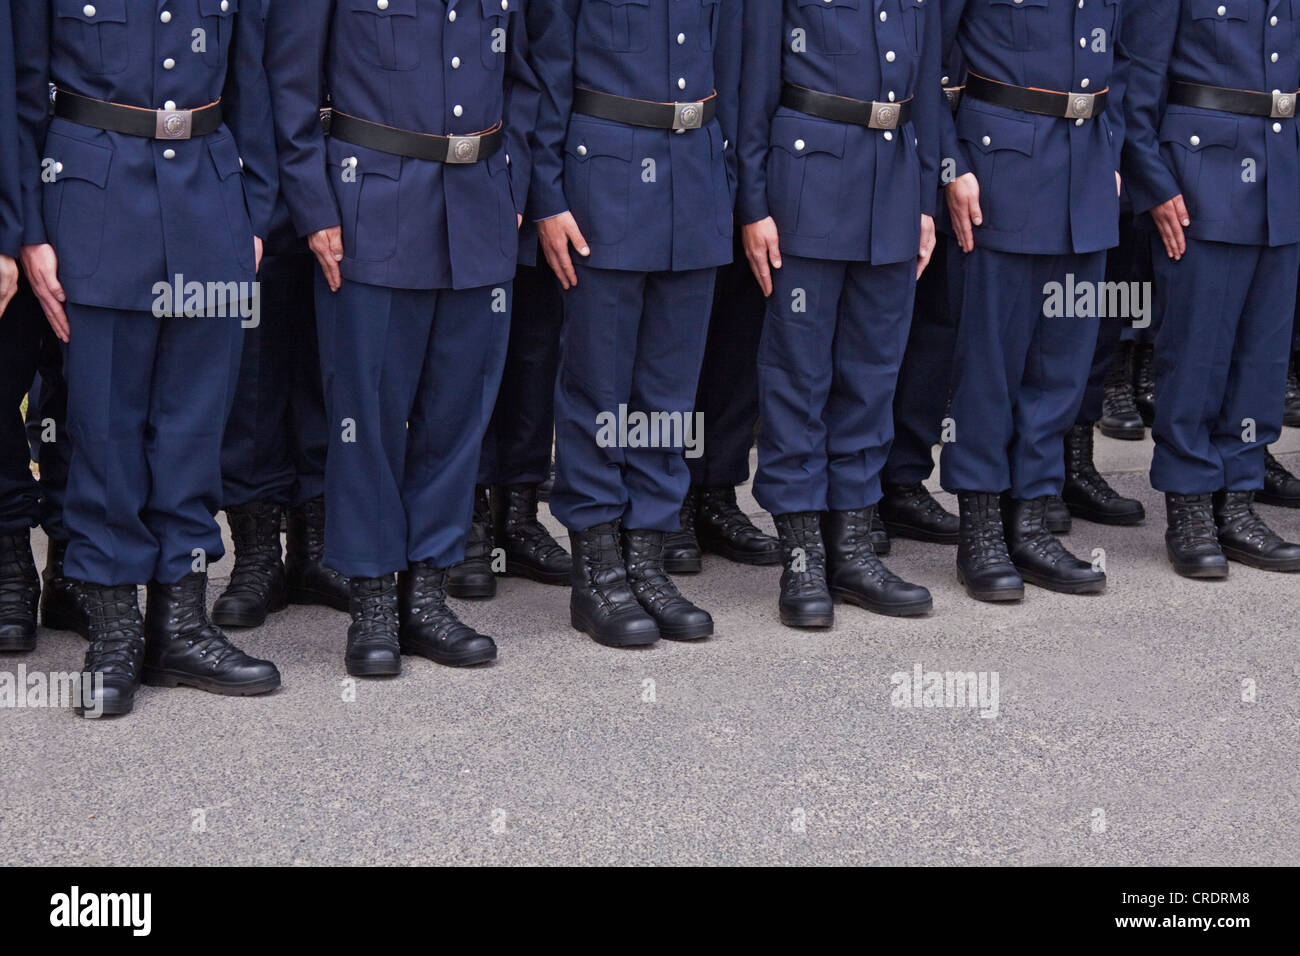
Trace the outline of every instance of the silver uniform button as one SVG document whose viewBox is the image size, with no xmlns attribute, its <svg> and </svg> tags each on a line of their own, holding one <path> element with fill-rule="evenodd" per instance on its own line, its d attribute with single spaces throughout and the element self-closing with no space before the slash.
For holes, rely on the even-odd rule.
<svg viewBox="0 0 1300 956">
<path fill-rule="evenodd" d="M 221 0 L 220 8 L 222 12 L 229 12 L 229 0 Z"/>
<path fill-rule="evenodd" d="M 176 154 L 174 149 L 168 148 L 162 154 L 164 159 L 171 160 L 175 158 Z"/>
<path fill-rule="evenodd" d="M 896 58 L 895 52 L 891 50 L 886 53 L 885 58 L 887 62 L 894 62 Z"/>
<path fill-rule="evenodd" d="M 892 141 L 893 135 L 891 131 L 884 131 L 883 138 L 887 141 Z"/>
<path fill-rule="evenodd" d="M 55 174 L 61 174 L 64 169 L 64 165 L 60 162 L 55 162 Z"/>
<path fill-rule="evenodd" d="M 800 139 L 794 143 L 794 147 L 796 151 L 802 151 L 806 148 L 806 144 L 804 140 Z"/>
<path fill-rule="evenodd" d="M 1199 146 L 1201 142 L 1200 136 L 1196 135 L 1192 135 L 1189 140 L 1190 145 L 1194 146 Z"/>
<path fill-rule="evenodd" d="M 1280 133 L 1282 130 L 1282 125 L 1279 123 L 1274 123 L 1272 128 L 1275 133 Z"/>
<path fill-rule="evenodd" d="M 463 115 L 463 107 L 460 105 L 455 105 L 453 109 L 453 115 L 459 118 Z"/>
<path fill-rule="evenodd" d="M 83 14 L 89 18 L 93 18 L 97 12 L 96 8 L 90 4 L 86 4 L 83 8 Z"/>
<path fill-rule="evenodd" d="M 163 109 L 167 111 L 175 111 L 177 107 L 175 101 L 168 100 L 163 104 Z"/>
<path fill-rule="evenodd" d="M 982 144 L 987 147 L 991 145 L 991 136 L 985 135 L 982 139 Z M 1019 2 L 1019 0 L 1016 1 Z"/>
<path fill-rule="evenodd" d="M 453 10 L 449 12 L 448 17 L 449 22 L 455 23 L 457 17 L 457 12 Z"/>
<path fill-rule="evenodd" d="M 451 61 L 451 65 L 452 69 L 460 69 L 461 61 L 459 57 L 453 57 Z"/>
<path fill-rule="evenodd" d="M 172 16 L 170 12 L 165 10 L 160 13 L 160 21 L 164 24 L 170 23 Z"/>
<path fill-rule="evenodd" d="M 175 66 L 175 60 L 171 58 L 166 58 L 163 62 L 162 67 L 167 70 L 173 70 Z"/>
<path fill-rule="evenodd" d="M 588 153 L 588 148 L 584 145 L 579 145 L 577 151 L 580 156 L 586 156 Z"/>
<path fill-rule="evenodd" d="M 382 11 L 388 9 L 389 5 L 389 0 L 377 0 L 377 5 L 378 9 Z"/>
<path fill-rule="evenodd" d="M 683 33 L 678 33 L 676 40 L 679 46 L 680 45 L 684 44 L 686 40 L 686 35 Z"/>
</svg>

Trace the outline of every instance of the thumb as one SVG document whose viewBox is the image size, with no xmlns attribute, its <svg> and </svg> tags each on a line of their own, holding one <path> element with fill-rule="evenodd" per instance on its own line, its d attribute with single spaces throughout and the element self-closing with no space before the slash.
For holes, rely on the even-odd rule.
<svg viewBox="0 0 1300 956">
<path fill-rule="evenodd" d="M 590 255 L 590 248 L 581 231 L 574 221 L 571 226 L 567 229 L 567 238 L 580 255 L 586 257 Z"/>
</svg>

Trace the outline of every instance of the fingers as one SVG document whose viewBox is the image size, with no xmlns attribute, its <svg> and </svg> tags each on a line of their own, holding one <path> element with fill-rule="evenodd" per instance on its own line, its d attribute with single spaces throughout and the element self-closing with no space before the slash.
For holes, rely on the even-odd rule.
<svg viewBox="0 0 1300 956">
<path fill-rule="evenodd" d="M 337 259 L 329 251 L 314 250 L 319 264 L 323 274 L 331 291 L 337 293 L 341 287 L 341 274 Z"/>
<path fill-rule="evenodd" d="M 933 246 L 927 249 L 923 245 L 917 258 L 917 263 L 916 278 L 919 280 L 932 260 L 933 250 Z"/>
<path fill-rule="evenodd" d="M 948 194 L 949 209 L 953 227 L 960 247 L 964 253 L 969 253 L 974 249 L 973 231 L 965 199 L 954 191 Z"/>
<path fill-rule="evenodd" d="M 1173 199 L 1174 208 L 1178 221 L 1183 228 L 1188 228 L 1191 224 L 1190 217 L 1186 208 L 1183 196 L 1180 194 Z"/>
<path fill-rule="evenodd" d="M 577 282 L 576 270 L 573 265 L 569 252 L 569 246 L 567 239 L 563 244 L 549 243 L 544 248 L 547 261 L 559 280 L 563 289 L 567 291 L 576 286 Z"/>
<path fill-rule="evenodd" d="M 773 284 L 769 266 L 769 260 L 766 250 L 766 245 L 759 251 L 755 251 L 747 247 L 746 256 L 752 272 L 756 279 L 765 298 L 771 297 L 773 290 Z"/>
<path fill-rule="evenodd" d="M 70 342 L 70 331 L 66 315 L 63 306 L 63 301 L 59 295 L 52 292 L 44 275 L 38 273 L 33 278 L 32 287 L 44 314 L 48 322 L 58 338 L 65 343 Z"/>
<path fill-rule="evenodd" d="M 766 259 L 770 262 L 772 269 L 779 270 L 784 266 L 780 249 L 779 235 L 774 230 L 772 234 L 766 237 L 766 246 L 765 253 Z"/>
<path fill-rule="evenodd" d="M 16 283 L 7 283 L 4 287 L 0 289 L 0 317 L 3 317 L 7 307 L 14 297 L 17 291 L 17 287 Z"/>
<path fill-rule="evenodd" d="M 263 258 L 264 246 L 263 240 L 259 237 L 254 237 L 255 261 L 255 274 L 259 272 Z"/>
</svg>

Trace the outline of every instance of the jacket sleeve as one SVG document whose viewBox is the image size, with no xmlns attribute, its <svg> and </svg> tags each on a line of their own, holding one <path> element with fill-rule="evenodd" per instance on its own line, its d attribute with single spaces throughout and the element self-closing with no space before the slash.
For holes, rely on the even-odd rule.
<svg viewBox="0 0 1300 956">
<path fill-rule="evenodd" d="M 749 225 L 770 217 L 767 198 L 767 161 L 770 150 L 772 119 L 779 105 L 782 79 L 783 0 L 748 0 L 743 31 L 743 53 L 741 69 L 738 156 L 739 183 L 737 211 L 740 225 Z"/>
<path fill-rule="evenodd" d="M 267 5 L 278 0 L 244 0 L 236 19 L 234 40 L 227 66 L 228 74 L 223 99 L 227 121 L 240 152 L 248 207 L 254 235 L 264 240 L 270 233 L 278 191 L 277 159 L 269 90 L 264 63 Z"/>
<path fill-rule="evenodd" d="M 516 211 L 520 216 L 525 213 L 532 175 L 533 157 L 532 132 L 536 124 L 540 94 L 539 84 L 531 62 L 526 24 L 526 4 L 533 4 L 539 0 L 515 0 L 517 14 L 511 17 L 509 44 L 510 54 L 506 69 L 504 97 L 504 120 L 507 155 L 510 161 L 510 180 Z"/>
<path fill-rule="evenodd" d="M 942 63 L 942 26 L 938 6 L 932 2 L 925 8 L 923 41 L 918 87 L 915 92 L 917 100 L 914 117 L 921 171 L 921 210 L 924 215 L 934 217 L 938 198 L 942 124 L 945 111 L 951 116 L 942 89 L 941 77 Z"/>
<path fill-rule="evenodd" d="M 740 89 L 743 54 L 744 11 L 756 0 L 722 0 L 720 15 L 722 19 L 715 57 L 715 76 L 718 100 L 718 118 L 725 142 L 725 161 L 733 205 L 737 197 Z"/>
<path fill-rule="evenodd" d="M 3 154 L 0 158 L 0 255 L 17 258 L 22 238 L 22 203 L 20 179 L 15 173 L 16 160 L 20 157 L 12 21 L 9 0 L 0 0 L 0 142 L 3 146 Z"/>
<path fill-rule="evenodd" d="M 958 42 L 961 20 L 967 0 L 943 0 L 941 7 L 941 68 L 946 70 L 951 85 L 964 85 L 965 61 Z M 939 117 L 939 140 L 943 172 L 941 185 L 946 185 L 955 179 L 972 171 L 963 151 L 956 130 L 955 115 L 951 109 L 945 109 Z M 956 69 L 956 64 L 961 64 L 961 76 Z"/>
<path fill-rule="evenodd" d="M 576 24 L 582 0 L 534 0 L 527 9 L 528 34 L 533 56 L 533 64 L 540 86 L 540 100 L 534 138 L 533 173 L 528 202 L 529 218 L 538 221 L 554 217 L 568 211 L 569 205 L 564 192 L 564 148 L 573 102 Z"/>
<path fill-rule="evenodd" d="M 325 137 L 319 117 L 324 100 L 325 59 L 336 0 L 271 0 L 267 21 L 265 62 L 272 107 L 276 142 L 279 149 L 279 176 L 281 189 L 299 236 L 307 236 L 342 223 L 329 176 Z"/>
<path fill-rule="evenodd" d="M 16 166 L 20 184 L 22 211 L 23 245 L 41 245 L 48 241 L 44 226 L 42 206 L 42 152 L 49 119 L 49 72 L 51 17 L 49 0 L 12 0 L 14 48 L 23 52 L 16 64 L 16 79 L 19 153 Z"/>
<path fill-rule="evenodd" d="M 1123 2 L 1117 21 L 1115 35 L 1111 38 L 1114 60 L 1106 108 L 1104 114 L 1109 125 L 1114 166 L 1117 171 L 1121 170 L 1123 145 L 1126 135 L 1126 127 L 1124 103 L 1128 86 L 1130 67 L 1126 49 L 1122 41 L 1124 34 L 1124 7 L 1132 4 Z"/>
<path fill-rule="evenodd" d="M 1127 82 L 1123 97 L 1124 127 L 1122 174 L 1136 213 L 1147 212 L 1181 193 L 1181 187 L 1160 152 L 1158 131 L 1165 104 L 1167 74 L 1178 25 L 1181 0 L 1141 0 L 1143 2 L 1123 4 L 1124 25 L 1117 55 L 1125 57 Z"/>
</svg>

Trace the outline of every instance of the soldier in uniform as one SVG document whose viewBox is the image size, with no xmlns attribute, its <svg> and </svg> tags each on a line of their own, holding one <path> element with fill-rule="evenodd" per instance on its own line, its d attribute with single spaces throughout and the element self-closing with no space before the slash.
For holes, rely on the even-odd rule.
<svg viewBox="0 0 1300 956">
<path fill-rule="evenodd" d="M 1295 117 L 1300 78 L 1300 10 L 1278 0 L 1223 0 L 1209 5 L 1192 0 L 1149 0 L 1126 7 L 1124 41 L 1133 53 L 1126 111 L 1125 179 L 1137 212 L 1150 213 L 1156 227 L 1152 254 L 1163 317 L 1156 342 L 1153 486 L 1167 495 L 1167 553 L 1177 573 L 1192 578 L 1226 578 L 1229 560 L 1272 571 L 1300 571 L 1300 545 L 1283 541 L 1254 510 L 1254 496 L 1264 485 L 1268 446 L 1280 435 L 1300 258 L 1300 136 Z"/>
<path fill-rule="evenodd" d="M 306 0 L 272 8 L 267 60 L 281 159 L 281 185 L 299 234 L 307 237 L 320 265 L 315 294 L 330 441 L 326 462 L 326 565 L 349 578 L 351 614 L 344 663 L 352 676 L 396 675 L 404 653 L 450 666 L 472 666 L 496 659 L 496 642 L 461 622 L 447 602 L 448 569 L 463 559 L 482 444 L 498 391 L 509 333 L 512 284 L 531 163 L 528 137 L 537 109 L 536 84 L 526 58 L 522 0 Z M 327 136 L 318 113 L 327 96 L 333 108 Z"/>
<path fill-rule="evenodd" d="M 213 607 L 213 622 L 228 628 L 259 627 L 269 614 L 290 605 L 323 605 L 345 612 L 349 609 L 347 580 L 324 565 L 324 479 L 327 436 L 314 304 L 315 259 L 295 230 L 282 197 L 278 198 L 260 272 L 260 309 L 257 323 L 246 329 L 235 403 L 226 426 L 222 451 L 223 503 L 233 539 L 235 561 L 229 585 Z M 287 518 L 287 548 L 281 549 L 281 518 Z"/>
<path fill-rule="evenodd" d="M 708 637 L 713 631 L 712 617 L 683 598 L 664 569 L 664 534 L 679 530 L 679 512 L 691 479 L 683 456 L 705 344 L 717 270 L 732 259 L 736 106 L 740 50 L 741 0 L 650 0 L 638 4 L 605 0 L 539 0 L 530 19 L 536 65 L 543 89 L 531 214 L 539 223 L 543 252 L 565 290 L 565 321 L 556 394 L 557 474 L 550 502 L 553 513 L 570 530 L 573 554 L 572 624 L 600 643 L 619 647 Z M 635 422 L 660 423 L 653 435 Z"/>
<path fill-rule="evenodd" d="M 759 414 L 757 356 L 766 304 L 736 236 L 735 261 L 719 270 L 696 403 L 704 427 L 701 453 L 686 457 L 692 484 L 680 511 L 681 530 L 669 533 L 665 542 L 665 566 L 670 574 L 689 574 L 701 571 L 704 551 L 744 565 L 765 566 L 780 563 L 779 541 L 759 530 L 739 506 L 735 488 L 750 481 L 750 458 Z"/>
<path fill-rule="evenodd" d="M 220 441 L 234 389 L 241 339 L 241 315 L 251 296 L 273 197 L 258 187 L 274 164 L 260 60 L 265 10 L 260 0 L 86 0 L 15 0 L 15 35 L 24 58 L 19 83 L 24 267 L 52 329 L 67 343 L 68 412 L 73 448 L 64 509 L 69 536 L 65 572 L 77 581 L 88 613 L 90 646 L 85 665 L 98 697 L 86 713 L 120 714 L 131 710 L 140 680 L 162 686 L 188 685 L 217 693 L 245 696 L 274 690 L 281 681 L 275 666 L 241 653 L 206 616 L 207 565 L 224 554 L 214 514 L 220 504 Z M 137 585 L 149 585 L 145 619 L 137 605 Z M 57 94 L 50 118 L 50 83 Z"/>
<path fill-rule="evenodd" d="M 901 580 L 882 564 L 869 539 L 893 434 L 892 405 L 913 311 L 916 281 L 929 264 L 935 243 L 933 216 L 937 200 L 939 115 L 946 109 L 940 86 L 940 23 L 937 6 L 887 0 L 874 8 L 847 3 L 824 9 L 789 0 L 760 0 L 746 25 L 740 156 L 740 207 L 746 252 L 768 302 L 759 357 L 761 419 L 755 497 L 774 516 L 785 563 L 778 603 L 782 622 L 791 627 L 829 627 L 833 621 L 832 596 L 887 616 L 923 616 L 933 605 L 928 589 Z"/>
<path fill-rule="evenodd" d="M 1116 0 L 1058 3 L 1040 0 L 954 0 L 943 5 L 945 43 L 957 42 L 969 71 L 960 109 L 949 123 L 944 152 L 955 164 L 956 179 L 946 187 L 948 205 L 963 256 L 963 301 L 958 330 L 951 411 L 955 434 L 942 453 L 941 478 L 944 488 L 958 495 L 961 525 L 957 575 L 974 598 L 991 601 L 1020 600 L 1026 582 L 1065 593 L 1098 592 L 1106 587 L 1105 573 L 1070 554 L 1046 526 L 1047 505 L 1064 487 L 1064 434 L 1078 418 L 1099 328 L 1096 316 L 1049 318 L 1045 300 L 1049 283 L 1101 286 L 1107 249 L 1118 243 L 1118 160 L 1123 135 L 1118 90 L 1111 91 L 1120 5 Z"/>
<path fill-rule="evenodd" d="M 554 395 L 563 311 L 561 292 L 556 276 L 543 262 L 539 265 L 539 245 L 535 227 L 527 223 L 521 233 L 519 267 L 514 281 L 516 302 L 501 388 L 483 445 L 475 494 L 474 517 L 466 547 L 466 559 L 449 570 L 448 594 L 459 599 L 491 598 L 496 595 L 496 549 L 500 549 L 506 576 L 521 576 L 548 585 L 568 585 L 571 572 L 571 559 L 538 518 L 539 486 L 549 478 L 554 438 Z"/>
</svg>

